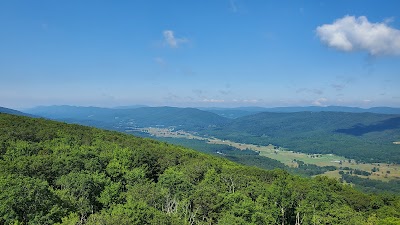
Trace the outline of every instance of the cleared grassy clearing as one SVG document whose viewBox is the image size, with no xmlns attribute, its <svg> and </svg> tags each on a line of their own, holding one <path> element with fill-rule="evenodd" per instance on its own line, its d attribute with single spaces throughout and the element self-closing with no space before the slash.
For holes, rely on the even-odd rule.
<svg viewBox="0 0 400 225">
<path fill-rule="evenodd" d="M 133 131 L 137 131 L 150 134 L 152 136 L 161 137 L 180 138 L 192 139 L 203 140 L 207 140 L 207 138 L 204 138 L 188 132 L 182 131 L 175 131 L 174 129 L 170 128 L 160 128 L 149 127 L 145 128 L 138 128 L 130 130 L 126 130 L 126 132 Z"/>
</svg>

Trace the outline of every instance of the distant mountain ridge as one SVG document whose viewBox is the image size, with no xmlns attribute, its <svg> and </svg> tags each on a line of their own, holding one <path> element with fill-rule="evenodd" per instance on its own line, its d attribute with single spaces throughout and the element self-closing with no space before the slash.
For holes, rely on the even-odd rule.
<svg viewBox="0 0 400 225">
<path fill-rule="evenodd" d="M 370 112 L 368 113 L 389 114 L 400 114 L 400 108 L 386 107 L 379 107 L 365 108 L 367 109 L 357 107 L 335 106 L 328 106 L 324 107 L 320 106 L 306 106 L 302 107 L 275 107 L 271 108 L 257 107 L 247 107 L 225 108 L 218 108 L 214 107 L 210 108 L 198 108 L 205 111 L 212 112 L 219 115 L 229 118 L 234 118 L 232 119 L 238 118 L 243 116 L 252 115 L 261 112 L 280 112 L 284 113 L 301 112 L 344 112 L 359 113 L 363 113 Z"/>
<path fill-rule="evenodd" d="M 2 107 L 0 107 L 0 113 L 13 114 L 11 115 L 27 116 L 32 117 L 32 115 L 25 113 L 24 113 L 20 111 L 8 108 Z"/>
<path fill-rule="evenodd" d="M 112 126 L 116 128 L 122 124 L 126 125 L 127 124 L 140 127 L 159 126 L 163 127 L 174 126 L 182 128 L 202 129 L 211 126 L 221 125 L 229 121 L 227 118 L 208 112 L 193 108 L 161 107 L 147 107 L 123 109 L 92 107 L 62 106 L 41 106 L 24 111 L 32 114 L 41 116 L 52 119 L 78 123 L 86 125 L 90 125 L 105 128 Z"/>
</svg>

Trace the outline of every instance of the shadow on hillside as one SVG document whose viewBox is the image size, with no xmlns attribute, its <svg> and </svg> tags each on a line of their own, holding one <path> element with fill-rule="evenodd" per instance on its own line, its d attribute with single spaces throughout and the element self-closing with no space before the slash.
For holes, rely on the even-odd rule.
<svg viewBox="0 0 400 225">
<path fill-rule="evenodd" d="M 385 120 L 384 120 L 379 123 L 371 125 L 367 125 L 359 124 L 356 125 L 351 128 L 345 129 L 339 129 L 335 130 L 335 132 L 342 133 L 355 136 L 361 136 L 367 133 L 381 131 L 393 129 L 400 128 L 400 117 L 395 117 L 397 118 L 392 118 Z"/>
</svg>

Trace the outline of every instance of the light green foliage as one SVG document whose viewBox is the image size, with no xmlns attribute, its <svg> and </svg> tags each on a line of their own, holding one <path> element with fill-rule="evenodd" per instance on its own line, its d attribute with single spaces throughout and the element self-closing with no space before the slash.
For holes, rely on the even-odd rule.
<svg viewBox="0 0 400 225">
<path fill-rule="evenodd" d="M 176 167 L 172 167 L 168 169 L 161 175 L 160 175 L 158 184 L 159 183 L 163 188 L 166 188 L 171 196 L 176 197 L 180 199 L 190 196 L 191 193 L 194 187 L 194 185 L 190 183 L 188 176 L 186 176 L 183 172 L 177 171 Z"/>
<path fill-rule="evenodd" d="M 97 211 L 102 208 L 101 204 L 98 200 L 97 196 L 101 196 L 106 185 L 110 183 L 109 179 L 103 174 L 95 174 L 84 172 L 71 172 L 71 173 L 61 176 L 56 182 L 57 187 L 59 188 L 56 192 L 66 203 L 79 213 L 82 221 L 92 212 Z M 106 198 L 103 193 L 103 199 Z M 109 196 L 111 198 L 113 197 Z"/>
</svg>

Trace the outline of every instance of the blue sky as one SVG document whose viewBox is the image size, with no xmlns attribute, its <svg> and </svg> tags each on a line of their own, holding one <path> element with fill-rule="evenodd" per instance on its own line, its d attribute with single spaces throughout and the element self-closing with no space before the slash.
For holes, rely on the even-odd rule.
<svg viewBox="0 0 400 225">
<path fill-rule="evenodd" d="M 40 105 L 54 105 L 113 106 L 143 104 L 155 106 L 161 105 L 182 106 L 264 106 L 268 107 L 279 106 L 337 105 L 366 107 L 381 106 L 400 107 L 400 2 L 384 0 L 291 1 L 246 1 L 242 0 L 176 1 L 100 1 L 6 1 L 0 1 L 0 105 L 13 108 L 25 108 Z"/>
</svg>

